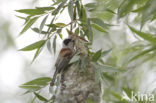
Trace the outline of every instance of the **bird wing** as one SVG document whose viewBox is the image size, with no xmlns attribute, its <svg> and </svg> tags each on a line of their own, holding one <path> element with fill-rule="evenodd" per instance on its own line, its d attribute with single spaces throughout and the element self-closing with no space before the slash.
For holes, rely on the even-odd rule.
<svg viewBox="0 0 156 103">
<path fill-rule="evenodd" d="M 73 51 L 71 49 L 67 48 L 63 48 L 60 52 L 57 60 L 55 65 L 56 67 L 56 71 L 57 69 L 59 74 L 63 68 L 64 69 L 68 64 L 73 55 Z"/>
</svg>

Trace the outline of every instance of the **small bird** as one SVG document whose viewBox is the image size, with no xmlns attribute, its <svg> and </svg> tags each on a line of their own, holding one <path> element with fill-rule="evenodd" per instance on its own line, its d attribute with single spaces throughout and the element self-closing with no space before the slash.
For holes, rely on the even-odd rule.
<svg viewBox="0 0 156 103">
<path fill-rule="evenodd" d="M 55 82 L 57 74 L 59 74 L 62 70 L 63 72 L 64 68 L 66 68 L 69 62 L 74 55 L 75 51 L 74 47 L 75 43 L 75 41 L 70 38 L 68 38 L 64 40 L 63 43 L 63 47 L 60 52 L 56 61 L 55 65 L 56 69 L 51 82 L 50 85 L 51 86 L 53 86 Z"/>
</svg>

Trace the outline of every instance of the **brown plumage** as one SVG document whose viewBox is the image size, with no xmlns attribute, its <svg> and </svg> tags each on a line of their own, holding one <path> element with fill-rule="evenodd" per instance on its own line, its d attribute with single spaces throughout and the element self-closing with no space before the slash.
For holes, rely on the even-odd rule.
<svg viewBox="0 0 156 103">
<path fill-rule="evenodd" d="M 51 82 L 50 85 L 51 86 L 53 86 L 54 85 L 57 74 L 64 70 L 64 68 L 66 68 L 69 62 L 70 61 L 74 54 L 74 42 L 70 39 L 65 39 L 64 42 L 63 41 L 65 47 L 61 49 L 61 50 L 56 61 L 55 65 L 56 69 Z"/>
</svg>

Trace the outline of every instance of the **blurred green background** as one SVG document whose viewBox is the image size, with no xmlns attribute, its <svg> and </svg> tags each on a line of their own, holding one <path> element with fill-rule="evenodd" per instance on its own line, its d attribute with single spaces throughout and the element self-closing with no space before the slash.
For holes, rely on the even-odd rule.
<svg viewBox="0 0 156 103">
<path fill-rule="evenodd" d="M 121 103 L 120 98 L 123 94 L 123 92 L 131 91 L 145 93 L 153 93 L 155 96 L 156 80 L 156 72 L 155 74 L 156 66 L 156 53 L 155 49 L 149 49 L 156 44 L 148 42 L 148 38 L 142 38 L 132 32 L 127 25 L 128 24 L 136 29 L 140 29 L 153 37 L 156 37 L 156 24 L 155 20 L 156 16 L 155 9 L 156 11 L 156 2 L 153 0 L 139 0 L 95 0 L 96 4 L 89 7 L 88 11 L 88 15 L 93 18 L 97 17 L 102 19 L 106 24 L 104 26 L 109 33 L 103 33 L 98 31 L 94 29 L 94 37 L 93 50 L 96 51 L 100 49 L 107 50 L 112 48 L 112 52 L 103 58 L 106 63 L 113 66 L 121 67 L 126 72 L 116 73 L 115 74 L 109 73 L 103 73 L 104 78 L 103 91 L 103 96 L 104 103 Z M 34 42 L 41 38 L 40 36 L 29 30 L 23 35 L 19 37 L 19 33 L 24 22 L 24 21 L 16 17 L 17 13 L 13 10 L 28 8 L 32 8 L 38 6 L 49 6 L 52 0 L 11 0 L 13 1 L 5 0 L 1 0 L 0 7 L 0 11 L 1 15 L 0 18 L 0 85 L 0 103 L 30 103 L 33 98 L 32 94 L 22 95 L 25 91 L 19 88 L 18 86 L 27 81 L 43 76 L 50 76 L 51 78 L 52 68 L 54 65 L 55 56 L 50 54 L 46 48 L 31 66 L 30 63 L 33 57 L 34 52 L 20 52 L 16 50 Z M 62 44 L 59 41 L 56 48 L 59 50 Z M 136 57 L 130 62 L 127 61 L 133 57 Z M 60 19 L 63 20 L 67 18 L 63 17 Z M 45 96 L 47 92 L 45 88 Z M 144 10 L 139 8 L 144 7 Z M 36 103 L 40 103 L 37 100 Z M 86 1 L 83 2 L 86 3 Z"/>
</svg>

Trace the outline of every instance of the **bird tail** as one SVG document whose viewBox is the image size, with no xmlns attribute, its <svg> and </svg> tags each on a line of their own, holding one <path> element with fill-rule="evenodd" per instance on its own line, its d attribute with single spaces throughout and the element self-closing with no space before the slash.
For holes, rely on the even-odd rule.
<svg viewBox="0 0 156 103">
<path fill-rule="evenodd" d="M 55 82 L 57 74 L 58 74 L 58 71 L 57 68 L 54 74 L 51 82 L 50 81 L 50 86 L 53 86 Z"/>
</svg>

